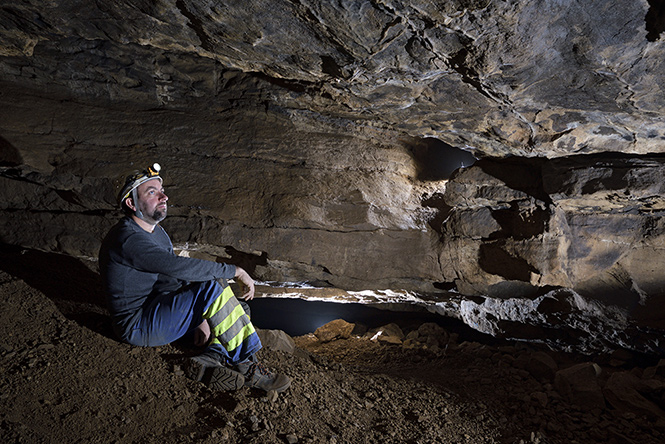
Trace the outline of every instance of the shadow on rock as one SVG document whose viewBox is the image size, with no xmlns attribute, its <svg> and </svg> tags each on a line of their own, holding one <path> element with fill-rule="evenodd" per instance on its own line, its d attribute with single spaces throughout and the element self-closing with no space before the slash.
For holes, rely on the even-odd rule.
<svg viewBox="0 0 665 444">
<path fill-rule="evenodd" d="M 45 294 L 66 317 L 89 329 L 109 338 L 116 339 L 111 327 L 109 315 L 105 307 L 104 295 L 99 274 L 93 270 L 93 266 L 88 266 L 78 259 L 60 254 L 43 252 L 0 243 L 0 269 L 23 280 L 29 285 Z"/>
</svg>

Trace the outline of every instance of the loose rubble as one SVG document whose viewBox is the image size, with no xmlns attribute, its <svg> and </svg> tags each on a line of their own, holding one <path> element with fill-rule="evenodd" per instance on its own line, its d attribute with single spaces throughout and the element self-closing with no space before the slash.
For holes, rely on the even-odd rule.
<svg viewBox="0 0 665 444">
<path fill-rule="evenodd" d="M 182 357 L 191 351 L 178 344 L 155 348 L 136 348 L 114 340 L 102 310 L 97 306 L 53 300 L 16 277 L 0 271 L 0 441 L 33 443 L 70 442 L 103 443 L 329 443 L 516 443 L 659 443 L 665 441 L 665 360 L 641 365 L 635 356 L 623 353 L 593 359 L 538 349 L 526 344 L 489 345 L 466 340 L 434 323 L 411 326 L 392 324 L 373 329 L 339 319 L 306 336 L 291 338 L 282 331 L 260 330 L 265 346 L 258 357 L 270 367 L 293 378 L 293 385 L 286 393 L 265 393 L 245 388 L 235 392 L 215 392 L 184 377 L 178 370 Z"/>
</svg>

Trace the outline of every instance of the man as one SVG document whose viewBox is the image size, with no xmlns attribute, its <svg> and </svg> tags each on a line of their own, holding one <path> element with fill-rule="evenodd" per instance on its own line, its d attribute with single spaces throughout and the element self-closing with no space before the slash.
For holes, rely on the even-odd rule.
<svg viewBox="0 0 665 444">
<path fill-rule="evenodd" d="M 208 345 L 203 353 L 188 360 L 183 368 L 187 375 L 216 389 L 233 390 L 246 386 L 279 392 L 288 389 L 291 381 L 287 376 L 272 373 L 255 360 L 254 354 L 261 348 L 261 342 L 244 308 L 226 283 L 226 279 L 235 278 L 247 288 L 242 299 L 251 300 L 254 296 L 254 282 L 245 270 L 236 266 L 174 255 L 170 239 L 159 223 L 166 217 L 168 198 L 165 193 L 159 165 L 155 164 L 146 170 L 128 177 L 117 199 L 126 216 L 112 228 L 102 243 L 99 256 L 100 270 L 107 294 L 107 301 L 116 334 L 124 341 L 137 346 L 157 346 L 167 344 L 187 335 L 193 334 L 196 345 Z"/>
</svg>

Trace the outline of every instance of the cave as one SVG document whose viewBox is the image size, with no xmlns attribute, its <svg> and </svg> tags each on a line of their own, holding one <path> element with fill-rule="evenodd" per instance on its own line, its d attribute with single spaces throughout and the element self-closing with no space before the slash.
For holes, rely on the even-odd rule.
<svg viewBox="0 0 665 444">
<path fill-rule="evenodd" d="M 7 404 L 20 390 L 33 390 L 20 376 L 41 366 L 40 355 L 69 344 L 63 331 L 83 329 L 129 365 L 135 354 L 113 337 L 103 299 L 98 262 L 101 241 L 122 214 L 115 198 L 127 173 L 159 162 L 169 198 L 169 215 L 162 223 L 178 255 L 244 267 L 257 282 L 256 317 L 276 331 L 307 317 L 291 334 L 306 337 L 339 316 L 372 330 L 370 317 L 407 329 L 418 319 L 461 347 L 435 345 L 437 360 L 459 353 L 507 366 L 548 381 L 549 386 L 521 395 L 534 422 L 501 434 L 464 432 L 481 442 L 662 442 L 665 432 L 665 274 L 665 201 L 664 2 L 653 0 L 622 0 L 615 2 L 461 0 L 365 2 L 153 0 L 86 2 L 29 0 L 0 6 L 0 267 L 3 291 L 2 361 L 13 395 L 3 396 L 0 418 L 4 442 L 69 440 L 71 435 L 55 435 L 12 413 Z M 225 415 L 250 398 L 208 399 L 204 412 L 190 400 L 203 396 L 181 388 L 191 402 L 180 406 L 179 424 L 154 435 L 176 442 L 340 442 L 361 439 L 332 426 L 326 439 L 253 422 L 242 436 Z M 102 413 L 66 406 L 63 395 L 41 396 L 23 409 L 55 418 L 60 431 Z M 443 437 L 417 434 L 424 417 L 415 407 L 402 420 L 417 427 L 390 432 L 390 424 L 375 420 L 369 442 L 439 442 Z M 113 436 L 85 435 L 102 441 L 153 442 L 136 426 L 144 412 L 109 412 L 120 424 Z M 575 423 L 621 424 L 613 427 L 574 427 L 557 417 L 536 414 L 556 400 L 577 398 Z M 14 330 L 40 319 L 47 324 L 23 342 Z M 384 342 L 414 352 L 416 333 Z M 353 404 L 376 406 L 382 398 L 374 387 Z M 502 430 L 520 408 L 512 407 L 511 414 L 486 429 Z M 158 367 L 164 356 L 144 355 L 145 362 Z M 324 354 L 342 352 L 300 340 Z M 221 422 L 196 432 L 206 418 Z M 437 367 L 421 357 L 414 368 Z M 34 314 L 20 299 L 41 304 Z M 144 405 L 152 395 L 125 404 Z M 278 315 L 280 302 L 291 312 Z M 557 372 L 547 356 L 557 356 Z M 125 382 L 129 373 L 112 376 Z"/>
</svg>

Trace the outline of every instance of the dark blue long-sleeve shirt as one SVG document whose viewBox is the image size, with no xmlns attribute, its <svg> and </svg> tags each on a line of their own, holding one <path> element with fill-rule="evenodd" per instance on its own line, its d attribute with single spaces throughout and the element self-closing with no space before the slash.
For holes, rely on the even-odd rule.
<svg viewBox="0 0 665 444">
<path fill-rule="evenodd" d="M 125 217 L 112 228 L 102 243 L 99 256 L 100 271 L 107 295 L 107 303 L 116 331 L 120 333 L 126 330 L 144 305 L 151 297 L 174 292 L 191 282 L 201 282 L 223 278 L 228 279 L 234 277 L 236 270 L 235 266 L 197 259 L 178 256 L 174 254 L 171 241 L 164 229 L 157 225 L 152 233 L 145 231 L 131 217 Z"/>
</svg>

